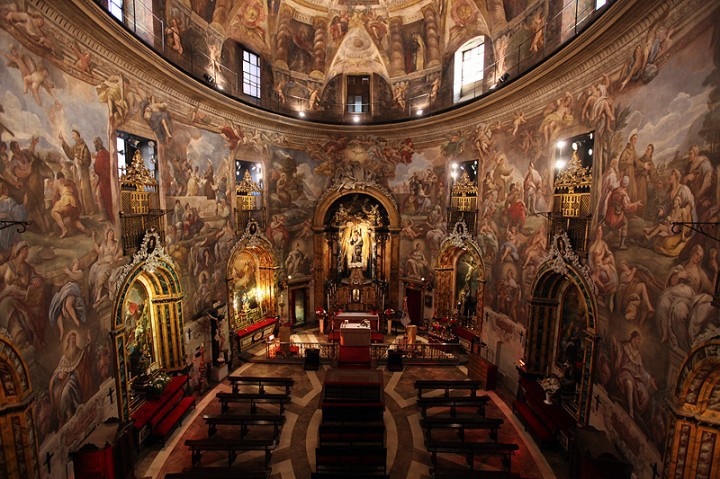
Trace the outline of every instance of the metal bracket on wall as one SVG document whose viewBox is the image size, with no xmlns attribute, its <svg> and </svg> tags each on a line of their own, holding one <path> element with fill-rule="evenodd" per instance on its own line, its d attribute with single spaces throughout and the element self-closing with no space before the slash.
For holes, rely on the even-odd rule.
<svg viewBox="0 0 720 479">
<path fill-rule="evenodd" d="M 712 227 L 716 228 L 720 226 L 720 222 L 671 222 L 673 233 L 677 234 L 681 233 L 683 227 L 688 228 L 701 234 L 716 241 L 720 242 L 720 237 L 714 235 L 709 233 L 704 229 L 707 227 Z"/>
<path fill-rule="evenodd" d="M 0 220 L 0 231 L 13 226 L 17 227 L 17 232 L 22 233 L 26 231 L 28 226 L 32 223 L 24 221 L 6 220 Z"/>
</svg>

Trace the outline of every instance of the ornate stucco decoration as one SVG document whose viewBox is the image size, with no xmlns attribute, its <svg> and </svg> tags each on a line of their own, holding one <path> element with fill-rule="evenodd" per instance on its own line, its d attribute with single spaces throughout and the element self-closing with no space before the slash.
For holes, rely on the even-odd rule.
<svg viewBox="0 0 720 479">
<path fill-rule="evenodd" d="M 177 268 L 170 256 L 166 253 L 164 248 L 161 243 L 161 239 L 159 233 L 155 230 L 150 230 L 146 232 L 140 247 L 134 255 L 132 262 L 120 268 L 115 280 L 111 282 L 111 294 L 114 298 L 118 287 L 124 283 L 129 273 L 139 265 L 142 265 L 142 269 L 149 273 L 153 273 L 162 266 L 162 263 L 169 265 L 175 269 Z"/>
<path fill-rule="evenodd" d="M 701 344 L 708 342 L 714 339 L 720 339 L 720 328 L 715 326 L 711 326 L 700 334 L 696 336 L 692 343 L 692 348 L 695 348 Z"/>
<path fill-rule="evenodd" d="M 340 203 L 333 217 L 332 222 L 333 226 L 341 227 L 350 221 L 362 220 L 375 228 L 387 226 L 387 218 L 383 216 L 380 210 L 380 204 L 367 197 L 365 197 L 360 200 L 356 200 Z"/>
<path fill-rule="evenodd" d="M 452 231 L 445 240 L 441 246 L 441 250 L 448 243 L 455 247 L 463 249 L 467 249 L 468 243 L 473 244 L 479 252 L 481 249 L 477 243 L 473 239 L 464 220 L 460 219 L 453 227 Z"/>
<path fill-rule="evenodd" d="M 589 286 L 593 294 L 597 294 L 597 289 L 595 284 L 591 277 L 588 266 L 581 263 L 579 258 L 572 248 L 568 235 L 564 231 L 563 233 L 554 235 L 550 244 L 550 248 L 548 254 L 540 263 L 550 262 L 552 268 L 557 274 L 568 275 L 568 266 L 571 266 L 582 275 L 586 282 Z"/>
<path fill-rule="evenodd" d="M 272 256 L 272 260 L 274 265 L 280 264 L 275 250 L 270 240 L 265 235 L 261 229 L 259 224 L 252 218 L 248 222 L 242 235 L 235 243 L 230 250 L 228 258 L 233 258 L 236 253 L 250 247 L 256 247 L 265 250 Z"/>
<path fill-rule="evenodd" d="M 245 247 L 252 246 L 260 246 L 265 247 L 272 244 L 262 231 L 258 223 L 252 218 L 248 223 L 242 235 L 236 244 L 236 246 L 241 244 Z M 231 251 L 230 257 L 232 257 L 232 253 Z"/>
</svg>

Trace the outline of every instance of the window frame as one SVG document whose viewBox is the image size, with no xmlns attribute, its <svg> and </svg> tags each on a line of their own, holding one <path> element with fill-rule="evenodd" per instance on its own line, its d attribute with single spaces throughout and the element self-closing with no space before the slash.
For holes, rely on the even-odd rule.
<svg viewBox="0 0 720 479">
<path fill-rule="evenodd" d="M 259 55 L 245 48 L 242 48 L 243 55 L 241 64 L 242 78 L 242 94 L 255 98 L 262 99 L 260 55 Z"/>
<path fill-rule="evenodd" d="M 476 97 L 483 93 L 483 88 L 485 64 L 485 35 L 480 35 L 468 41 L 456 50 L 454 57 L 454 101 L 455 103 Z M 464 78 L 468 73 L 469 66 L 473 67 L 474 73 L 473 77 L 469 79 Z M 469 65 L 474 61 L 479 61 L 479 65 Z M 477 51 L 477 54 L 472 54 L 473 51 Z M 466 59 L 468 54 L 473 55 Z"/>
</svg>

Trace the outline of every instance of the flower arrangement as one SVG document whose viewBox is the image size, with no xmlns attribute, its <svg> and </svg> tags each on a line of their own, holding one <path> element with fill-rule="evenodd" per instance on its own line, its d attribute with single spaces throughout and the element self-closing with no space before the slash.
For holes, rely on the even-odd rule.
<svg viewBox="0 0 720 479">
<path fill-rule="evenodd" d="M 551 394 L 549 395 L 554 395 L 560 388 L 560 382 L 556 376 L 548 376 L 539 381 L 540 386 L 545 392 Z"/>
<path fill-rule="evenodd" d="M 553 404 L 552 401 L 552 397 L 560 388 L 560 384 L 559 380 L 556 376 L 552 375 L 544 378 L 538 382 L 544 391 L 546 396 L 544 403 L 549 405 Z"/>
<path fill-rule="evenodd" d="M 151 397 L 158 397 L 162 392 L 170 381 L 172 379 L 168 374 L 160 372 L 149 382 L 147 389 L 147 394 Z"/>
</svg>

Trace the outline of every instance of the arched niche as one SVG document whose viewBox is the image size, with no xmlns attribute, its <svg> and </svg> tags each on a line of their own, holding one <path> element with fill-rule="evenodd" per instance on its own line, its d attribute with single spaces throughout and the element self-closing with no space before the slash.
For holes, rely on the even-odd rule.
<svg viewBox="0 0 720 479">
<path fill-rule="evenodd" d="M 681 477 L 704 478 L 717 477 L 717 468 L 720 463 L 720 337 L 716 337 L 696 346 L 685 359 L 679 373 L 673 397 L 670 401 L 670 407 L 672 411 L 672 418 L 668 426 L 668 436 L 665 460 L 665 477 Z"/>
<path fill-rule="evenodd" d="M 367 186 L 361 189 L 336 190 L 326 195 L 316 209 L 313 219 L 314 241 L 314 304 L 318 307 L 333 308 L 336 299 L 341 302 L 336 306 L 347 307 L 350 302 L 355 309 L 380 308 L 387 306 L 396 307 L 398 299 L 400 214 L 394 199 L 377 187 Z M 359 226 L 358 233 L 362 238 L 362 265 L 351 259 L 346 261 L 350 246 L 359 244 L 352 237 L 355 226 Z M 388 285 L 387 291 L 380 285 Z M 355 289 L 358 297 L 352 297 Z"/>
<path fill-rule="evenodd" d="M 586 272 L 570 249 L 568 239 L 556 236 L 552 243 L 550 256 L 539 267 L 531 287 L 532 295 L 530 301 L 525 353 L 525 369 L 527 373 L 543 376 L 554 374 L 561 378 L 561 393 L 564 406 L 579 424 L 586 424 L 588 417 L 597 334 L 596 329 L 596 315 L 597 307 L 593 293 L 594 287 Z"/>
<path fill-rule="evenodd" d="M 240 330 L 248 329 L 265 318 L 277 315 L 277 283 L 276 275 L 279 268 L 272 244 L 261 231 L 259 225 L 254 220 L 250 219 L 242 236 L 235 244 L 230 252 L 226 272 L 226 277 L 228 300 L 229 323 L 231 339 L 231 354 L 234 359 L 237 355 L 235 333 Z M 262 333 L 261 329 L 258 334 Z"/>
<path fill-rule="evenodd" d="M 463 220 L 455 224 L 452 232 L 441 244 L 435 267 L 435 317 L 457 316 L 466 320 L 468 326 L 474 329 L 480 324 L 484 309 L 485 266 L 479 245 L 473 240 Z"/>
<path fill-rule="evenodd" d="M 0 334 L 0 458 L 0 470 L 4 469 L 5 473 L 2 477 L 12 479 L 38 478 L 39 474 L 36 431 L 33 411 L 34 395 L 28 373 L 28 369 L 19 352 L 14 346 L 10 338 Z"/>
<path fill-rule="evenodd" d="M 145 381 L 157 371 L 178 371 L 185 367 L 184 343 L 182 334 L 184 321 L 182 304 L 183 294 L 174 263 L 164 250 L 158 233 L 153 231 L 146 233 L 139 251 L 135 253 L 132 263 L 121 269 L 117 279 L 118 288 L 114 304 L 111 335 L 115 344 L 116 380 L 120 421 L 127 420 L 134 399 L 131 389 L 133 381 Z M 135 301 L 143 298 L 142 307 Z M 137 368 L 145 368 L 144 374 Z"/>
</svg>

